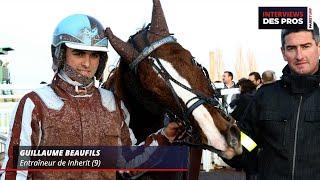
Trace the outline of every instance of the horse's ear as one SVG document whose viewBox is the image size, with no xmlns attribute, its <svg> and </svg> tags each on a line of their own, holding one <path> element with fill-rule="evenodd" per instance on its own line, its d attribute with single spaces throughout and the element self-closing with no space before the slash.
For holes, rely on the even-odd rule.
<svg viewBox="0 0 320 180">
<path fill-rule="evenodd" d="M 170 35 L 169 32 L 169 31 L 164 14 L 162 9 L 161 4 L 159 0 L 153 0 L 153 6 L 152 19 L 151 23 L 150 30 L 152 33 L 150 33 L 150 41 L 153 42 L 158 40 L 166 36 Z"/>
<path fill-rule="evenodd" d="M 121 57 L 126 60 L 130 62 L 134 60 L 138 55 L 138 53 L 131 45 L 131 44 L 125 42 L 120 39 L 114 35 L 110 28 L 106 28 L 105 33 L 108 38 L 110 43 L 112 46 Z"/>
</svg>

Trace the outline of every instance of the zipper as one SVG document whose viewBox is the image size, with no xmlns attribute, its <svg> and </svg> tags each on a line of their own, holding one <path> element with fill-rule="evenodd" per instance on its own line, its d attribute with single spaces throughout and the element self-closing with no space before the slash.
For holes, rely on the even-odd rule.
<svg viewBox="0 0 320 180">
<path fill-rule="evenodd" d="M 293 159 L 292 170 L 291 179 L 292 180 L 294 180 L 295 168 L 296 152 L 297 139 L 298 131 L 299 123 L 299 119 L 301 107 L 302 100 L 302 96 L 300 96 L 300 99 L 298 108 L 296 121 L 295 128 L 294 144 Z"/>
<path fill-rule="evenodd" d="M 76 106 L 75 106 L 77 111 L 79 115 L 80 125 L 81 139 L 81 144 L 83 147 L 84 143 L 84 140 L 83 142 L 84 137 L 83 132 L 83 126 L 81 116 L 82 118 L 81 112 L 79 108 L 79 101 L 75 100 L 77 101 L 73 101 L 76 102 Z"/>
<path fill-rule="evenodd" d="M 284 130 L 283 143 L 283 148 L 285 148 L 286 144 L 286 136 L 288 129 L 287 131 L 288 127 L 288 123 L 287 125 L 288 121 L 289 120 L 285 119 L 283 120 L 284 124 Z"/>
</svg>

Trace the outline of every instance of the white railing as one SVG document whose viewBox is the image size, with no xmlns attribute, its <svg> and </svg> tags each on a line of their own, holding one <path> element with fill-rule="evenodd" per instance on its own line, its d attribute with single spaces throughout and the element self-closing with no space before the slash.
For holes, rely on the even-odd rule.
<svg viewBox="0 0 320 180">
<path fill-rule="evenodd" d="M 22 90 L 27 92 L 29 91 L 43 86 L 43 84 L 36 85 L 24 84 L 0 84 L 0 90 Z"/>
<path fill-rule="evenodd" d="M 7 135 L 9 127 L 9 125 L 12 114 L 14 108 L 17 104 L 17 102 L 0 102 L 0 134 L 5 135 Z"/>
<path fill-rule="evenodd" d="M 23 96 L 24 95 L 32 90 L 44 86 L 42 85 L 28 85 L 18 84 L 20 85 L 12 84 L 0 84 L 0 153 L 3 152 L 4 148 L 4 143 L 7 137 L 9 129 L 10 122 L 14 108 L 17 106 L 18 102 Z"/>
</svg>

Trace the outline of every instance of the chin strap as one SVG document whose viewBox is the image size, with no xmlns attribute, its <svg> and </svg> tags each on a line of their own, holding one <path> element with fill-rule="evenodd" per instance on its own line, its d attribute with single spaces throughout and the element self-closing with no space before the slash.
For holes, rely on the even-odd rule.
<svg viewBox="0 0 320 180">
<path fill-rule="evenodd" d="M 91 96 L 91 94 L 89 95 L 87 93 L 87 89 L 92 87 L 94 85 L 94 81 L 93 81 L 86 86 L 85 86 L 78 82 L 73 80 L 70 78 L 69 77 L 62 69 L 57 75 L 63 80 L 69 84 L 73 86 L 74 86 L 75 90 L 76 93 L 80 95 L 79 96 L 84 97 L 85 96 Z M 74 97 L 78 97 L 78 96 L 74 96 Z"/>
</svg>

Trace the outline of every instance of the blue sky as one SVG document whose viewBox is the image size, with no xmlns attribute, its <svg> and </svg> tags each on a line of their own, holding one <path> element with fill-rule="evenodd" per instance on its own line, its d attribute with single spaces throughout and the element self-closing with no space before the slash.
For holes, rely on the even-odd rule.
<svg viewBox="0 0 320 180">
<path fill-rule="evenodd" d="M 233 71 L 238 49 L 242 47 L 245 53 L 249 49 L 254 52 L 260 73 L 267 69 L 273 69 L 280 78 L 282 68 L 286 64 L 283 60 L 280 50 L 280 30 L 258 30 L 258 6 L 307 6 L 312 8 L 314 20 L 320 24 L 320 4 L 318 0 L 249 0 L 237 1 L 226 0 L 222 1 L 202 0 L 161 0 L 170 32 L 174 33 L 179 43 L 191 52 L 202 65 L 209 67 L 209 51 L 218 49 L 222 49 L 225 69 Z M 130 35 L 135 33 L 141 27 L 151 21 L 152 0 L 59 0 L 51 1 L 31 0 L 25 1 L 17 0 L 3 1 L 0 7 L 0 47 L 7 46 L 12 46 L 16 50 L 5 56 L 0 56 L 2 60 L 10 62 L 10 70 L 13 83 L 19 84 L 23 83 L 38 84 L 42 81 L 50 82 L 53 75 L 51 68 L 51 59 L 50 46 L 53 32 L 59 21 L 70 14 L 81 13 L 87 14 L 97 18 L 105 27 L 110 26 L 114 33 L 126 41 Z M 117 53 L 109 45 L 109 60 L 107 68 L 111 69 L 118 59 Z"/>
</svg>

